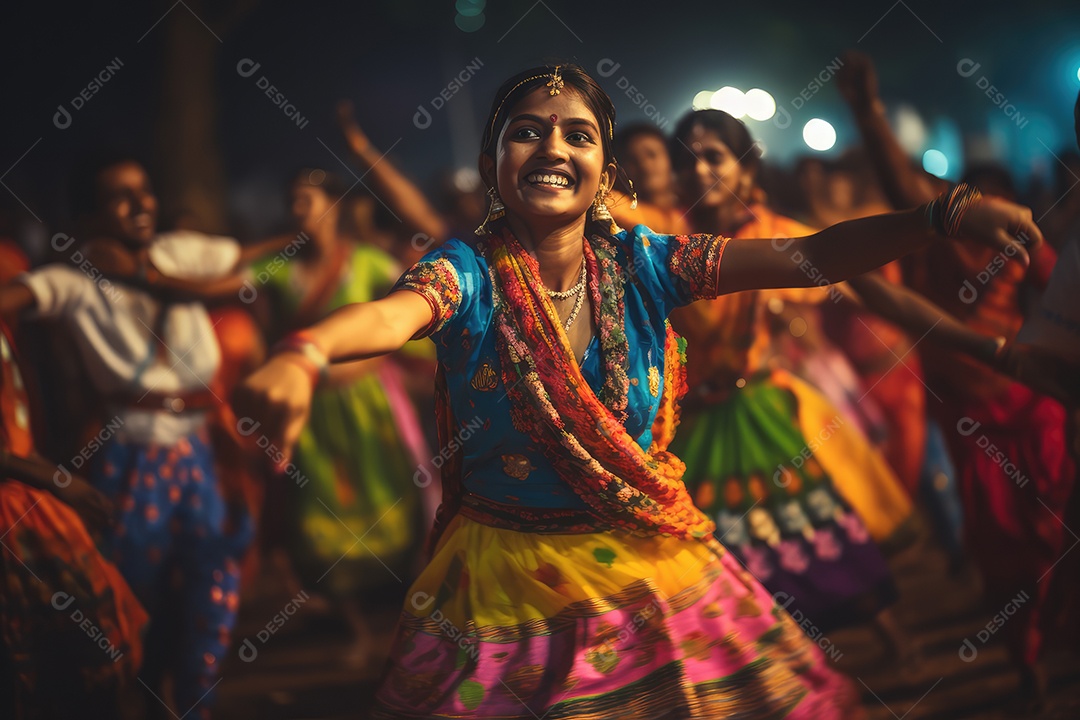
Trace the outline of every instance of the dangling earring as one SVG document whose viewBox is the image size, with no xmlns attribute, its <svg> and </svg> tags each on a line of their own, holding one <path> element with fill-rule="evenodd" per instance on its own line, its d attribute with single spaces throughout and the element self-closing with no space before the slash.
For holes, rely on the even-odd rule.
<svg viewBox="0 0 1080 720">
<path fill-rule="evenodd" d="M 505 206 L 499 197 L 495 186 L 488 189 L 488 194 L 491 200 L 487 216 L 481 225 L 474 231 L 477 236 L 485 236 L 491 233 L 487 226 L 487 224 L 505 216 Z"/>
<path fill-rule="evenodd" d="M 601 187 L 598 191 L 591 208 L 590 219 L 596 222 L 611 222 L 613 219 L 607 206 L 604 199 L 606 195 L 606 189 Z"/>
<path fill-rule="evenodd" d="M 590 220 L 602 224 L 609 234 L 613 235 L 621 231 L 621 228 L 617 225 L 606 204 L 605 199 L 607 192 L 606 188 L 601 186 L 592 205 L 590 212 Z"/>
</svg>

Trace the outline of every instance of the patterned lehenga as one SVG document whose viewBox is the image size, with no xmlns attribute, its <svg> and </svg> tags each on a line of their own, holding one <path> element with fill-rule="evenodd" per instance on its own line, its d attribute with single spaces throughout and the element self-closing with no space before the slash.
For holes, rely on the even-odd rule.
<svg viewBox="0 0 1080 720">
<path fill-rule="evenodd" d="M 584 241 L 593 316 L 599 331 L 579 363 L 575 360 L 557 315 L 539 280 L 539 268 L 506 230 L 470 246 L 455 239 L 427 256 L 404 275 L 396 287 L 420 293 L 433 307 L 433 323 L 426 331 L 439 349 L 438 394 L 444 494 L 436 524 L 432 559 L 408 593 L 374 711 L 375 718 L 840 718 L 857 713 L 855 693 L 762 586 L 711 536 L 715 525 L 693 505 L 682 482 L 683 463 L 665 450 L 678 420 L 677 399 L 685 390 L 684 345 L 665 322 L 670 309 L 715 294 L 724 238 L 657 235 L 641 227 Z"/>
</svg>

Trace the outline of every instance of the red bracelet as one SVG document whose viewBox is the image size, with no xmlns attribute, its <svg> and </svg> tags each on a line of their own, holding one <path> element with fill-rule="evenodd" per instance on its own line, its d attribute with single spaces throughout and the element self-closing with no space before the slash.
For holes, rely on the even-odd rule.
<svg viewBox="0 0 1080 720">
<path fill-rule="evenodd" d="M 288 351 L 281 353 L 276 353 L 275 356 L 302 368 L 308 375 L 313 388 L 317 386 L 321 377 L 321 374 L 318 367 L 305 356 L 292 351 Z"/>
<path fill-rule="evenodd" d="M 290 334 L 274 345 L 272 349 L 272 354 L 291 353 L 287 358 L 292 358 L 297 361 L 308 371 L 312 378 L 313 386 L 328 375 L 329 360 L 325 352 L 308 331 L 299 331 Z"/>
</svg>

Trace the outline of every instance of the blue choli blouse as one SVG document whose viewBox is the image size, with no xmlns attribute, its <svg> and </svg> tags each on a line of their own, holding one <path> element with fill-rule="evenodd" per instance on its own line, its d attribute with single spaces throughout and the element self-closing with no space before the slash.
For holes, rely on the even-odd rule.
<svg viewBox="0 0 1080 720">
<path fill-rule="evenodd" d="M 462 481 L 467 491 L 498 503 L 540 508 L 586 509 L 586 505 L 558 475 L 535 440 L 513 427 L 494 330 L 492 282 L 487 261 L 475 244 L 453 239 L 425 256 L 402 276 L 392 290 L 410 289 L 426 297 L 433 310 L 433 321 L 425 332 L 436 343 L 438 360 L 445 368 L 451 408 L 457 429 L 444 451 L 463 449 Z M 699 299 L 715 297 L 724 238 L 710 235 L 680 236 L 656 234 L 641 225 L 614 235 L 617 262 L 626 270 L 624 305 L 630 381 L 625 429 L 647 451 L 652 441 L 652 426 L 663 390 L 665 322 L 671 310 Z M 594 336 L 579 365 L 592 391 L 598 393 L 603 383 L 599 340 Z"/>
</svg>

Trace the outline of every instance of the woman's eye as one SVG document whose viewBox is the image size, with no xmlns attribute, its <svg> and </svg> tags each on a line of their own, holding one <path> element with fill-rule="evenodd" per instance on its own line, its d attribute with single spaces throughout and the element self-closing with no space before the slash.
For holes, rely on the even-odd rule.
<svg viewBox="0 0 1080 720">
<path fill-rule="evenodd" d="M 575 142 L 591 142 L 591 138 L 585 133 L 580 131 L 573 131 L 566 136 L 568 141 Z"/>
<path fill-rule="evenodd" d="M 522 127 L 515 131 L 514 137 L 518 139 L 524 139 L 539 138 L 540 134 L 533 128 L 529 127 Z"/>
</svg>

